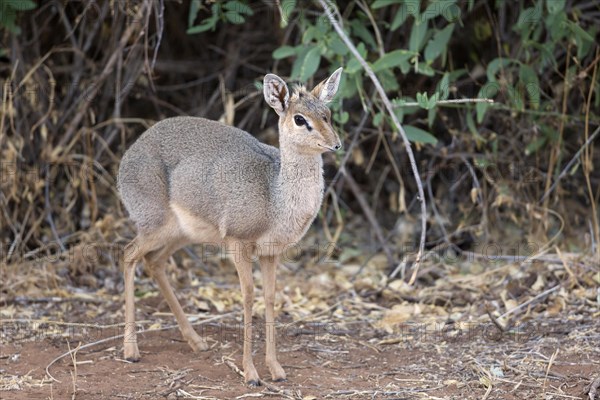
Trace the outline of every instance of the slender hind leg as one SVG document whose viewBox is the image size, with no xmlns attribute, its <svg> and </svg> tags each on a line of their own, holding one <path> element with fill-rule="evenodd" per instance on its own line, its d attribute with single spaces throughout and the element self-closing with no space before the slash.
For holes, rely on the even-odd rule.
<svg viewBox="0 0 600 400">
<path fill-rule="evenodd" d="M 135 318 L 135 304 L 134 287 L 135 267 L 138 261 L 142 258 L 146 251 L 143 246 L 146 242 L 142 240 L 140 236 L 136 236 L 124 249 L 124 281 L 125 303 L 125 321 L 124 344 L 124 359 L 136 362 L 141 358 L 137 344 L 137 340 Z"/>
<path fill-rule="evenodd" d="M 125 247 L 123 256 L 124 268 L 125 313 L 124 352 L 124 359 L 136 362 L 140 360 L 140 355 L 137 343 L 135 316 L 135 300 L 134 289 L 135 267 L 140 260 L 148 253 L 159 250 L 164 246 L 164 239 L 161 238 L 160 231 L 157 231 L 153 234 L 139 234 Z"/>
<path fill-rule="evenodd" d="M 161 293 L 166 300 L 177 321 L 178 325 L 183 336 L 194 351 L 203 351 L 208 349 L 208 345 L 205 339 L 198 335 L 195 331 L 185 315 L 183 310 L 168 280 L 166 273 L 166 263 L 171 254 L 177 248 L 174 246 L 168 246 L 163 249 L 155 256 L 145 258 L 146 263 L 152 272 L 153 277 L 157 282 Z"/>
</svg>

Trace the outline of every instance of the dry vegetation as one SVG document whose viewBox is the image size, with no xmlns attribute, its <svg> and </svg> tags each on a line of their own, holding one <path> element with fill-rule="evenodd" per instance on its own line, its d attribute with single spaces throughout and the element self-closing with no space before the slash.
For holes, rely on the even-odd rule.
<svg viewBox="0 0 600 400">
<path fill-rule="evenodd" d="M 408 285 L 420 232 L 417 192 L 402 144 L 391 127 L 374 122 L 382 104 L 367 78 L 361 79 L 361 94 L 343 100 L 342 109 L 350 114 L 347 122 L 338 124 L 347 153 L 325 160 L 329 183 L 323 210 L 301 246 L 285 260 L 279 277 L 278 320 L 284 333 L 281 364 L 290 369 L 289 382 L 249 390 L 235 373 L 241 358 L 239 332 L 241 301 L 233 266 L 209 248 L 193 247 L 177 253 L 169 270 L 185 309 L 211 339 L 212 349 L 203 355 L 191 355 L 175 329 L 163 329 L 175 322 L 150 279 L 139 269 L 138 296 L 143 362 L 135 365 L 121 361 L 121 340 L 88 345 L 121 334 L 122 306 L 121 250 L 134 233 L 115 191 L 115 176 L 122 153 L 153 122 L 173 115 L 194 115 L 218 119 L 254 133 L 262 140 L 276 145 L 275 114 L 267 110 L 255 84 L 269 70 L 284 76 L 293 68 L 292 61 L 272 59 L 275 48 L 301 43 L 304 26 L 295 17 L 282 29 L 275 2 L 258 2 L 243 24 L 220 24 L 215 31 L 187 35 L 188 2 L 149 1 L 47 2 L 19 15 L 20 36 L 3 30 L 0 51 L 1 106 L 0 111 L 0 398 L 233 398 L 237 396 L 299 398 L 594 398 L 600 370 L 600 258 L 598 215 L 600 184 L 598 143 L 600 54 L 597 44 L 581 59 L 573 41 L 555 51 L 553 64 L 537 72 L 544 107 L 515 109 L 503 94 L 479 124 L 473 121 L 471 105 L 437 108 L 437 117 L 430 129 L 439 143 L 413 146 L 428 204 L 427 254 L 414 285 Z M 504 51 L 516 57 L 519 39 L 512 28 L 519 11 L 477 1 L 472 9 L 461 3 L 464 27 L 449 42 L 448 70 L 466 67 L 468 73 L 451 85 L 457 97 L 476 97 L 490 61 Z M 347 23 L 356 13 L 370 11 L 381 24 L 381 41 L 387 51 L 405 47 L 411 26 L 387 33 L 383 24 L 394 20 L 391 8 L 371 8 L 358 0 L 341 11 Z M 600 24 L 600 10 L 595 2 L 566 2 L 565 9 L 587 31 Z M 436 80 L 410 72 L 405 76 L 395 70 L 404 95 L 435 89 Z M 403 120 L 426 128 L 428 112 L 421 109 Z M 318 18 L 321 8 L 307 2 L 306 18 Z M 331 60 L 323 60 L 314 80 L 325 77 Z M 260 322 L 264 305 L 257 295 L 256 322 Z M 45 367 L 70 349 L 81 348 Z M 259 273 L 257 294 L 263 293 Z"/>
</svg>

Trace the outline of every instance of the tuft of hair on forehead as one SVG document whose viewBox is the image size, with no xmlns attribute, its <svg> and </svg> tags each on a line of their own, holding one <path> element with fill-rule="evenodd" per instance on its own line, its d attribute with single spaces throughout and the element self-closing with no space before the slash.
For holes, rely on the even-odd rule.
<svg viewBox="0 0 600 400">
<path fill-rule="evenodd" d="M 304 86 L 299 84 L 293 86 L 293 91 L 290 99 L 290 103 L 294 104 L 294 109 L 299 112 L 311 113 L 325 117 L 328 112 L 327 105 L 310 91 Z"/>
<path fill-rule="evenodd" d="M 305 85 L 297 84 L 293 86 L 293 92 L 291 98 L 291 100 L 297 100 L 304 97 L 311 94 L 310 93 L 306 88 Z"/>
</svg>

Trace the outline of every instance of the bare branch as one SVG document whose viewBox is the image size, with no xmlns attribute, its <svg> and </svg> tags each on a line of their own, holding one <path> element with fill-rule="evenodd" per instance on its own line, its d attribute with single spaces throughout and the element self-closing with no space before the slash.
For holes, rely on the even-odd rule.
<svg viewBox="0 0 600 400">
<path fill-rule="evenodd" d="M 415 282 L 417 274 L 421 261 L 424 250 L 426 231 L 426 222 L 427 212 L 424 192 L 422 184 L 411 145 L 403 128 L 396 116 L 394 112 L 394 107 L 385 92 L 381 84 L 372 69 L 360 54 L 352 42 L 342 29 L 340 22 L 334 16 L 334 12 L 326 0 L 319 0 L 325 14 L 340 37 L 364 69 L 373 83 L 383 102 L 388 112 L 390 117 L 398 130 L 402 139 L 408 155 L 411 167 L 418 189 L 418 196 L 421 206 L 421 218 L 422 226 L 419 249 L 415 262 L 415 266 L 409 282 L 410 286 Z"/>
</svg>

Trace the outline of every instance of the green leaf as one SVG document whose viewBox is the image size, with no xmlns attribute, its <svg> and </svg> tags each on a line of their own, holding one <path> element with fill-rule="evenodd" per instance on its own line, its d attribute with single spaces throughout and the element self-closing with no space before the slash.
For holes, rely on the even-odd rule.
<svg viewBox="0 0 600 400">
<path fill-rule="evenodd" d="M 496 82 L 497 81 L 496 76 L 497 72 L 502 68 L 504 68 L 508 66 L 512 61 L 513 60 L 502 58 L 496 58 L 489 63 L 487 69 L 487 75 L 488 81 L 492 82 Z"/>
<path fill-rule="evenodd" d="M 220 5 L 216 3 L 212 5 L 211 10 L 212 15 L 208 18 L 207 18 L 199 25 L 188 28 L 187 34 L 194 34 L 204 32 L 210 30 L 214 30 L 217 24 L 219 19 Z"/>
<path fill-rule="evenodd" d="M 400 124 L 403 124 L 405 113 L 403 108 L 395 108 L 394 111 L 394 113 Z"/>
<path fill-rule="evenodd" d="M 518 20 L 513 29 L 520 31 L 522 35 L 526 32 L 532 30 L 541 20 L 542 16 L 542 12 L 541 7 L 537 6 L 542 2 L 538 2 L 535 7 L 526 8 L 519 14 Z"/>
<path fill-rule="evenodd" d="M 386 92 L 390 92 L 399 90 L 399 86 L 398 81 L 395 75 L 391 69 L 385 69 L 377 72 L 376 74 Z"/>
<path fill-rule="evenodd" d="M 284 0 L 280 2 L 280 8 L 279 6 L 281 17 L 280 27 L 283 28 L 287 27 L 288 23 L 289 23 L 290 17 L 295 9 L 297 4 L 296 0 Z"/>
<path fill-rule="evenodd" d="M 363 41 L 373 49 L 378 48 L 372 34 L 371 33 L 360 20 L 356 19 L 351 22 L 351 28 L 354 35 L 355 35 Z"/>
<path fill-rule="evenodd" d="M 455 24 L 448 24 L 443 30 L 437 31 L 433 37 L 428 43 L 425 49 L 425 60 L 428 62 L 432 62 L 442 54 L 446 52 L 448 43 L 452 35 L 454 28 Z"/>
<path fill-rule="evenodd" d="M 192 27 L 187 29 L 187 34 L 194 34 L 204 32 L 213 29 L 216 25 L 216 21 L 208 21 L 200 25 Z"/>
<path fill-rule="evenodd" d="M 546 0 L 546 7 L 549 13 L 552 14 L 556 14 L 564 10 L 566 1 L 564 0 Z"/>
<path fill-rule="evenodd" d="M 361 70 L 362 68 L 361 64 L 360 63 L 357 58 L 352 58 L 348 63 L 344 71 L 348 74 L 353 74 Z"/>
<path fill-rule="evenodd" d="M 10 7 L 16 10 L 23 11 L 31 10 L 36 8 L 38 6 L 37 5 L 34 1 L 30 0 L 2 0 Z"/>
<path fill-rule="evenodd" d="M 417 93 L 416 97 L 417 103 L 420 105 L 418 106 L 425 109 L 427 106 L 427 93 Z"/>
<path fill-rule="evenodd" d="M 450 77 L 450 75 L 447 71 L 443 76 L 443 77 L 438 83 L 436 90 L 440 95 L 438 96 L 442 99 L 440 100 L 445 100 L 449 97 L 450 87 L 449 83 Z"/>
<path fill-rule="evenodd" d="M 489 103 L 485 102 L 478 102 L 480 103 L 476 103 L 477 123 L 481 123 L 482 122 L 486 112 L 489 107 Z M 488 87 L 486 86 L 485 86 L 480 89 L 478 96 L 478 98 L 491 98 L 487 92 L 486 88 Z M 496 93 L 497 95 L 497 90 Z"/>
<path fill-rule="evenodd" d="M 318 33 L 317 29 L 313 26 L 309 26 L 304 32 L 303 36 L 302 37 L 302 42 L 303 44 L 307 44 L 311 43 Z"/>
<path fill-rule="evenodd" d="M 426 109 L 430 110 L 436 107 L 437 103 L 439 100 L 439 95 L 440 94 L 436 93 L 428 100 Z"/>
<path fill-rule="evenodd" d="M 451 15 L 453 11 L 456 11 L 456 7 L 452 8 L 451 6 L 455 4 L 457 0 L 437 0 L 432 2 L 431 2 L 425 10 L 422 15 L 423 19 L 427 20 L 436 18 L 440 15 L 442 15 L 448 20 L 452 21 L 456 19 L 456 16 Z"/>
<path fill-rule="evenodd" d="M 568 33 L 567 25 L 568 21 L 566 14 L 563 12 L 554 15 L 552 14 L 547 16 L 545 20 L 546 29 L 550 32 L 551 39 L 555 42 L 560 40 L 564 38 Z"/>
<path fill-rule="evenodd" d="M 328 48 L 334 52 L 337 55 L 346 56 L 344 55 L 348 54 L 349 50 L 345 43 L 338 37 L 340 36 L 335 35 L 329 43 Z"/>
<path fill-rule="evenodd" d="M 235 0 L 230 0 L 232 1 L 227 1 L 223 6 L 224 9 L 235 12 L 236 14 L 240 14 L 253 15 L 254 13 L 252 9 L 247 5 L 239 1 Z"/>
<path fill-rule="evenodd" d="M 412 55 L 412 53 L 405 50 L 396 50 L 386 54 L 374 63 L 372 67 L 373 71 L 376 72 L 386 69 L 392 68 L 406 64 L 406 67 L 409 68 L 409 60 Z"/>
<path fill-rule="evenodd" d="M 406 10 L 408 14 L 413 16 L 415 19 L 419 19 L 420 14 L 421 0 L 404 0 L 403 3 L 406 4 Z"/>
<path fill-rule="evenodd" d="M 536 139 L 535 139 L 526 146 L 525 151 L 525 155 L 530 155 L 536 152 L 547 143 L 547 137 L 543 136 Z"/>
<path fill-rule="evenodd" d="M 397 4 L 402 3 L 402 0 L 376 0 L 371 6 L 372 9 L 377 9 L 393 5 L 393 4 Z"/>
<path fill-rule="evenodd" d="M 577 54 L 577 59 L 582 59 L 586 57 L 595 47 L 595 42 L 591 41 L 584 40 L 584 38 L 580 36 L 576 36 Z M 591 36 L 595 37 L 597 33 L 597 27 L 591 27 L 589 32 Z"/>
<path fill-rule="evenodd" d="M 201 6 L 201 1 L 199 0 L 192 0 L 190 4 L 190 8 L 188 16 L 188 27 L 192 27 L 195 20 L 197 16 L 197 14 Z"/>
<path fill-rule="evenodd" d="M 463 25 L 461 19 L 461 14 L 462 12 L 460 6 L 456 5 L 454 1 L 450 1 L 448 5 L 443 9 L 442 14 L 442 15 L 446 20 L 447 21 L 451 23 L 459 22 L 462 28 Z"/>
<path fill-rule="evenodd" d="M 468 70 L 464 68 L 460 68 L 462 69 L 456 69 L 449 73 L 449 80 L 452 82 L 456 81 L 459 78 L 468 74 Z"/>
<path fill-rule="evenodd" d="M 482 136 L 480 134 L 477 129 L 475 125 L 475 122 L 473 117 L 473 113 L 469 111 L 469 112 L 466 113 L 466 118 L 467 126 L 472 134 L 475 138 L 478 145 L 481 143 L 487 143 L 487 140 Z M 476 157 L 475 162 L 477 163 L 481 162 L 485 159 L 477 159 Z M 494 144 L 498 144 L 495 141 Z"/>
<path fill-rule="evenodd" d="M 0 3 L 0 12 L 2 13 L 0 16 L 0 27 L 4 27 L 13 33 L 19 34 L 21 32 L 17 30 L 15 24 L 16 15 L 16 11 L 12 8 L 8 8 L 5 4 Z"/>
<path fill-rule="evenodd" d="M 373 121 L 373 125 L 378 127 L 382 125 L 384 115 L 380 112 L 379 112 L 374 116 Z"/>
<path fill-rule="evenodd" d="M 275 59 L 282 59 L 296 54 L 297 52 L 297 48 L 285 45 L 281 47 L 280 47 L 274 51 L 273 50 L 272 57 Z"/>
<path fill-rule="evenodd" d="M 245 18 L 240 14 L 234 11 L 226 11 L 224 14 L 226 19 L 230 22 L 234 24 L 242 24 L 245 22 Z"/>
<path fill-rule="evenodd" d="M 436 144 L 437 140 L 432 134 L 426 131 L 416 127 L 409 125 L 402 126 L 403 127 L 409 141 L 413 142 L 417 142 L 429 144 Z"/>
<path fill-rule="evenodd" d="M 470 111 L 466 113 L 466 118 L 467 126 L 470 132 L 475 136 L 479 135 L 478 134 L 474 119 L 473 118 L 472 111 L 471 113 Z"/>
<path fill-rule="evenodd" d="M 349 119 L 349 113 L 345 111 L 344 111 L 340 113 L 335 113 L 333 116 L 334 120 L 341 125 L 345 124 Z"/>
<path fill-rule="evenodd" d="M 552 52 L 552 48 L 554 47 L 552 43 L 545 43 L 541 44 L 537 43 L 530 43 L 532 48 L 539 51 L 541 55 L 541 66 L 543 70 L 547 66 L 551 65 L 555 68 L 559 68 Z"/>
<path fill-rule="evenodd" d="M 426 32 L 427 34 L 428 22 L 424 21 L 415 20 L 411 32 L 409 43 L 409 49 L 413 52 L 417 52 L 421 49 Z"/>
<path fill-rule="evenodd" d="M 589 41 L 593 42 L 594 38 L 576 23 L 572 21 L 568 21 L 568 26 L 572 32 L 576 37 L 580 37 L 581 39 L 585 41 Z"/>
<path fill-rule="evenodd" d="M 367 50 L 365 44 L 361 42 L 356 46 L 357 50 L 363 59 L 366 59 L 368 51 Z"/>
<path fill-rule="evenodd" d="M 435 75 L 435 70 L 429 65 L 425 63 L 421 63 L 417 64 L 418 68 L 416 68 L 416 72 L 423 75 L 429 76 L 431 77 Z"/>
<path fill-rule="evenodd" d="M 317 70 L 319 66 L 321 57 L 321 49 L 317 46 L 308 46 L 299 54 L 293 66 L 292 72 L 292 76 L 298 79 L 303 82 L 306 82 Z"/>
<path fill-rule="evenodd" d="M 417 102 L 419 103 L 419 107 L 429 110 L 435 107 L 439 99 L 439 95 L 440 94 L 436 93 L 430 98 L 426 92 L 422 92 L 424 93 L 417 93 Z"/>
<path fill-rule="evenodd" d="M 434 122 L 435 122 L 435 118 L 437 115 L 437 111 L 434 106 L 433 108 L 429 109 L 428 112 L 428 125 L 430 129 L 432 127 Z"/>
<path fill-rule="evenodd" d="M 403 25 L 409 15 L 407 10 L 407 6 L 404 2 L 398 9 L 389 29 L 393 31 L 397 30 L 399 27 Z"/>
<path fill-rule="evenodd" d="M 538 109 L 540 104 L 540 85 L 538 77 L 534 70 L 529 66 L 522 63 L 520 67 L 519 74 L 520 80 L 530 100 L 531 108 Z"/>
<path fill-rule="evenodd" d="M 332 31 L 332 27 L 327 18 L 317 18 L 315 26 L 317 30 L 318 30 L 320 35 L 318 36 L 321 38 L 325 37 L 325 35 Z"/>
</svg>

